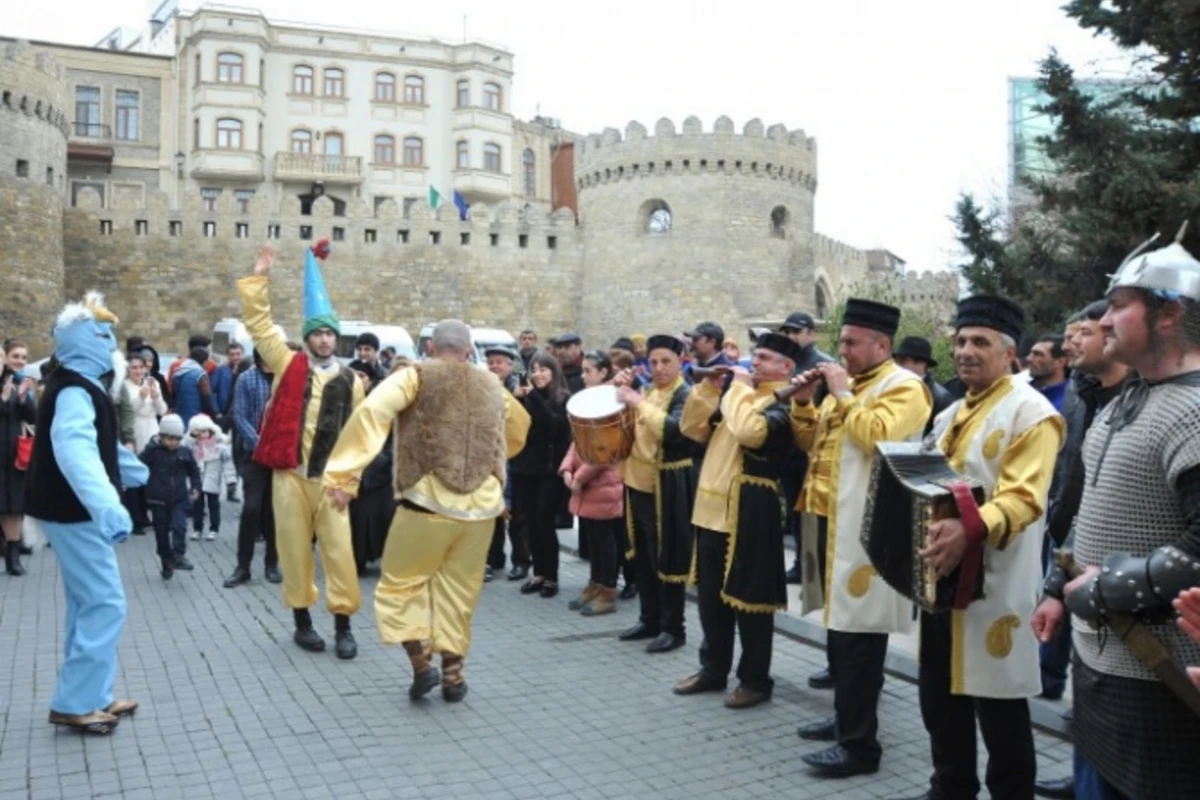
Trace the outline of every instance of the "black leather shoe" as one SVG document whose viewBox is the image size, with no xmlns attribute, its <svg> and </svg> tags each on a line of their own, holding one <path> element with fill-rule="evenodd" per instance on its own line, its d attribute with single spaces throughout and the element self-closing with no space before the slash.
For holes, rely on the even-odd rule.
<svg viewBox="0 0 1200 800">
<path fill-rule="evenodd" d="M 798 736 L 803 739 L 813 741 L 836 741 L 836 721 L 833 717 L 819 722 L 801 726 L 797 730 Z"/>
<path fill-rule="evenodd" d="M 441 683 L 441 678 L 440 671 L 435 667 L 431 666 L 414 676 L 413 682 L 409 690 L 410 699 L 418 699 L 424 696 Z"/>
<path fill-rule="evenodd" d="M 172 578 L 174 574 L 174 562 L 172 558 L 163 558 L 161 561 L 161 575 L 164 581 Z"/>
<path fill-rule="evenodd" d="M 531 579 L 520 587 L 520 593 L 527 595 L 537 594 L 541 592 L 545 581 Z"/>
<path fill-rule="evenodd" d="M 637 597 L 638 593 L 638 589 L 636 583 L 626 583 L 619 594 L 619 598 L 623 600 L 628 600 Z"/>
<path fill-rule="evenodd" d="M 643 622 L 639 621 L 632 627 L 621 633 L 617 638 L 621 641 L 633 641 L 647 639 L 653 639 L 659 635 L 658 631 L 647 626 Z"/>
<path fill-rule="evenodd" d="M 513 566 L 507 574 L 507 580 L 512 581 L 517 581 L 525 579 L 529 573 L 529 567 L 525 566 Z"/>
<path fill-rule="evenodd" d="M 325 641 L 318 635 L 312 627 L 307 628 L 298 628 L 294 634 L 294 642 L 302 649 L 312 652 L 323 652 L 326 647 Z"/>
<path fill-rule="evenodd" d="M 879 767 L 878 763 L 872 764 L 856 758 L 838 744 L 824 750 L 802 756 L 804 762 L 817 770 L 825 777 L 849 777 L 862 774 L 872 774 L 878 771 Z"/>
<path fill-rule="evenodd" d="M 249 571 L 238 566 L 230 577 L 224 581 L 223 588 L 233 588 L 248 582 L 251 578 Z"/>
<path fill-rule="evenodd" d="M 348 660 L 356 657 L 357 653 L 357 646 L 351 630 L 350 629 L 339 631 L 335 634 L 335 648 L 336 656 L 340 659 Z"/>
<path fill-rule="evenodd" d="M 28 546 L 23 543 L 21 543 L 18 548 L 19 555 L 26 556 L 32 555 L 34 551 L 32 547 Z"/>
<path fill-rule="evenodd" d="M 552 582 L 546 581 L 541 584 L 539 593 L 542 598 L 552 598 L 556 596 L 559 590 L 557 584 Z"/>
<path fill-rule="evenodd" d="M 175 559 L 174 567 L 176 570 L 191 571 L 194 569 L 194 565 L 184 556 L 180 556 Z"/>
<path fill-rule="evenodd" d="M 786 571 L 786 582 L 789 584 L 802 584 L 802 575 L 798 566 L 794 565 Z"/>
<path fill-rule="evenodd" d="M 809 687 L 813 689 L 817 689 L 821 690 L 834 688 L 834 682 L 832 677 L 828 668 L 809 677 L 807 682 Z"/>
<path fill-rule="evenodd" d="M 647 647 L 645 652 L 652 653 L 662 653 L 671 651 L 682 647 L 686 641 L 686 635 L 680 635 L 677 636 L 666 632 L 661 632 Z"/>
<path fill-rule="evenodd" d="M 467 682 L 463 681 L 457 684 L 449 685 L 442 684 L 442 695 L 445 702 L 453 703 L 462 701 L 466 697 L 468 690 Z"/>
<path fill-rule="evenodd" d="M 713 677 L 701 671 L 678 682 L 672 689 L 674 694 L 684 696 L 713 691 L 723 691 L 727 686 L 727 679 L 721 679 Z"/>
<path fill-rule="evenodd" d="M 490 582 L 495 578 L 495 572 L 493 568 L 489 566 L 485 566 L 484 579 L 483 579 L 485 583 Z"/>
<path fill-rule="evenodd" d="M 1041 781 L 1037 781 L 1034 786 L 1034 793 L 1040 797 L 1070 799 L 1075 797 L 1074 780 L 1074 776 L 1055 780 Z"/>
<path fill-rule="evenodd" d="M 264 576 L 267 581 L 274 584 L 278 584 L 282 582 L 282 575 L 277 566 L 265 567 Z"/>
</svg>

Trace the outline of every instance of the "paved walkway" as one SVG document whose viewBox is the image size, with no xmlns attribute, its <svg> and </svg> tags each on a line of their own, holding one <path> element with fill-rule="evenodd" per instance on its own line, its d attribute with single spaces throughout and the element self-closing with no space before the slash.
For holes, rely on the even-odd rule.
<svg viewBox="0 0 1200 800">
<path fill-rule="evenodd" d="M 928 745 L 911 683 L 889 677 L 881 706 L 884 762 L 876 776 L 836 782 L 814 779 L 797 757 L 812 746 L 795 738 L 795 726 L 830 714 L 832 694 L 804 689 L 804 678 L 822 665 L 823 651 L 780 635 L 776 640 L 774 670 L 778 683 L 773 702 L 741 713 L 724 710 L 719 696 L 674 697 L 670 685 L 694 670 L 700 635 L 695 605 L 688 605 L 689 645 L 670 654 L 652 656 L 613 637 L 636 618 L 636 601 L 623 603 L 618 614 L 590 619 L 566 611 L 567 598 L 585 582 L 587 565 L 564 554 L 561 596 L 553 600 L 522 596 L 505 580 L 486 585 L 475 621 L 475 643 L 466 668 L 471 691 L 464 704 L 448 707 L 439 697 L 413 705 L 407 700 L 408 663 L 401 649 L 381 647 L 373 628 L 372 579 L 362 580 L 366 604 L 356 619 L 360 656 L 352 663 L 300 651 L 290 642 L 291 616 L 280 604 L 277 588 L 261 581 L 261 553 L 252 584 L 228 591 L 220 585 L 234 563 L 232 523 L 219 541 L 190 543 L 196 570 L 165 583 L 158 576 L 152 537 L 135 537 L 118 549 L 131 609 L 121 648 L 118 693 L 140 699 L 143 708 L 107 738 L 83 738 L 45 723 L 63 636 L 61 591 L 52 550 L 26 558 L 29 576 L 0 582 L 0 800 L 220 798 L 558 798 L 881 798 L 917 795 L 928 782 Z M 1045 775 L 1062 775 L 1071 749 L 1061 741 L 1038 735 L 1039 765 Z M 315 614 L 320 631 L 332 642 L 332 619 L 322 610 Z"/>
</svg>

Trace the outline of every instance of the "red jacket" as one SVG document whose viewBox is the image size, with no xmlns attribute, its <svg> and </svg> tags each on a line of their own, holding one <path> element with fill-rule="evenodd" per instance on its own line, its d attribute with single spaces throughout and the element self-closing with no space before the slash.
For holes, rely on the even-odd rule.
<svg viewBox="0 0 1200 800">
<path fill-rule="evenodd" d="M 597 520 L 608 520 L 622 517 L 624 513 L 623 496 L 623 481 L 617 467 L 593 467 L 583 462 L 572 443 L 559 469 L 559 476 L 570 476 L 582 485 L 581 490 L 571 493 L 570 512 L 582 518 Z"/>
</svg>

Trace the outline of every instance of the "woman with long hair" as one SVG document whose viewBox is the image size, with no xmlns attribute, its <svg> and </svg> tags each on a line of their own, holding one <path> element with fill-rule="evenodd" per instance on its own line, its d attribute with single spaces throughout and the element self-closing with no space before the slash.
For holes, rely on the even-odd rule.
<svg viewBox="0 0 1200 800">
<path fill-rule="evenodd" d="M 585 617 L 615 612 L 614 600 L 617 592 L 618 547 L 621 539 L 624 521 L 623 480 L 619 469 L 615 466 L 597 467 L 585 463 L 572 443 L 558 471 L 570 493 L 570 512 L 578 517 L 580 539 L 588 539 L 590 546 L 590 580 L 579 596 L 568 605 L 571 610 L 579 610 Z M 598 351 L 585 354 L 582 365 L 582 377 L 586 388 L 590 388 L 610 383 L 615 373 L 610 357 Z"/>
<path fill-rule="evenodd" d="M 565 489 L 557 472 L 570 444 L 571 434 L 565 411 L 569 393 L 559 362 L 547 353 L 539 352 L 531 360 L 528 380 L 513 392 L 532 418 L 524 449 L 511 462 L 514 513 L 519 513 L 526 523 L 533 564 L 533 577 L 520 587 L 523 594 L 539 594 L 545 598 L 554 597 L 558 591 L 559 545 L 554 519 Z"/>
<path fill-rule="evenodd" d="M 6 570 L 9 575 L 18 576 L 26 573 L 19 560 L 22 552 L 21 532 L 24 509 L 25 470 L 17 466 L 18 442 L 28 426 L 32 427 L 36 421 L 35 381 L 22 373 L 28 361 L 28 348 L 23 342 L 13 339 L 4 342 L 4 365 L 0 373 L 0 528 L 3 532 L 3 542 Z"/>
</svg>

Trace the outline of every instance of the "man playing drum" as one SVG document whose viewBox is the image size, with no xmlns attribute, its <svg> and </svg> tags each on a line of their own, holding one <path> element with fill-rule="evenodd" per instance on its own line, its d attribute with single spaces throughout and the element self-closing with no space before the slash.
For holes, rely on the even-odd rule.
<svg viewBox="0 0 1200 800">
<path fill-rule="evenodd" d="M 651 653 L 672 651 L 685 643 L 684 615 L 685 589 L 692 558 L 691 515 L 695 489 L 694 443 L 680 431 L 680 419 L 690 389 L 680 376 L 684 342 L 668 334 L 649 337 L 647 344 L 653 388 L 644 395 L 632 389 L 633 372 L 625 370 L 614 379 L 620 400 L 635 411 L 636 421 L 634 448 L 624 467 L 625 506 L 629 543 L 627 557 L 635 561 L 641 609 L 639 622 L 618 637 L 623 641 L 652 639 L 646 650 Z"/>
</svg>

